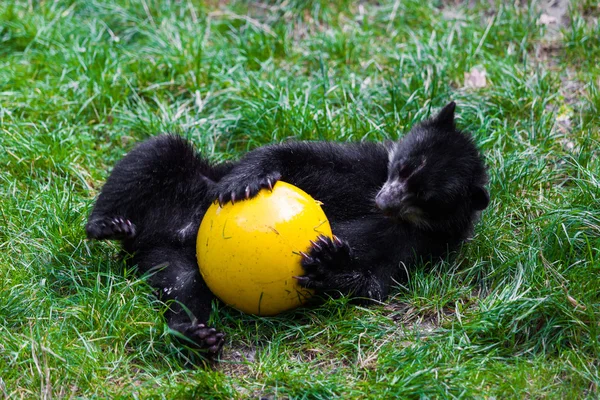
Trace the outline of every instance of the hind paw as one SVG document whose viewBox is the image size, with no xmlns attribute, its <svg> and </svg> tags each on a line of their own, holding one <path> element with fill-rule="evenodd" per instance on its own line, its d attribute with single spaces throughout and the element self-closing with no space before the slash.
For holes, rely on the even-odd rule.
<svg viewBox="0 0 600 400">
<path fill-rule="evenodd" d="M 216 355 L 221 349 L 224 343 L 225 333 L 217 332 L 215 328 L 207 327 L 206 325 L 195 322 L 190 322 L 192 323 L 179 325 L 173 328 L 182 334 L 194 344 L 198 348 L 201 350 L 205 350 L 209 355 Z"/>
<path fill-rule="evenodd" d="M 126 239 L 130 239 L 134 237 L 136 233 L 136 227 L 130 220 L 120 217 L 105 217 L 88 222 L 86 229 L 87 237 L 91 239 L 103 240 L 104 239 L 114 239 L 119 240 Z"/>
</svg>

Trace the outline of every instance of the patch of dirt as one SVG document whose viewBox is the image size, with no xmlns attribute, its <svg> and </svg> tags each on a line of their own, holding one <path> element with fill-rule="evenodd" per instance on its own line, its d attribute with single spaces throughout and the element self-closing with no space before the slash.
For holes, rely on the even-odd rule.
<svg viewBox="0 0 600 400">
<path fill-rule="evenodd" d="M 560 93 L 564 99 L 565 103 L 571 106 L 576 105 L 583 99 L 586 93 L 585 84 L 579 80 L 578 80 L 576 72 L 570 68 L 566 68 L 562 81 L 560 89 Z"/>
<path fill-rule="evenodd" d="M 442 0 L 442 5 L 440 9 L 442 14 L 442 17 L 447 20 L 460 20 L 465 18 L 465 9 L 471 9 L 478 5 L 483 5 L 485 7 L 481 17 L 482 24 L 486 24 L 489 23 L 489 18 L 497 14 L 496 0 Z M 519 7 L 523 7 L 527 4 L 526 0 L 515 0 Z"/>
<path fill-rule="evenodd" d="M 600 11 L 600 2 L 596 2 L 595 5 L 593 1 L 588 2 L 590 3 L 585 3 L 581 5 L 581 12 L 588 25 L 596 25 L 599 23 Z"/>
<path fill-rule="evenodd" d="M 536 60 L 544 63 L 549 67 L 554 67 L 558 64 L 557 61 L 558 56 L 563 52 L 562 36 L 561 29 L 568 28 L 571 23 L 569 15 L 569 0 L 542 0 L 539 5 L 540 16 L 538 20 L 538 25 L 544 25 L 547 29 L 539 46 L 536 46 L 535 53 Z"/>
<path fill-rule="evenodd" d="M 425 313 L 406 303 L 390 303 L 385 306 L 385 310 L 389 311 L 389 316 L 392 320 L 408 329 L 413 329 L 418 331 L 425 335 L 430 335 L 435 330 L 440 327 L 443 320 L 447 314 L 444 310 L 437 313 Z"/>
<path fill-rule="evenodd" d="M 538 46 L 536 46 L 534 56 L 536 60 L 544 64 L 548 67 L 554 67 L 558 64 L 557 59 L 559 55 L 563 52 L 562 35 L 560 30 L 570 25 L 570 19 L 568 15 L 569 7 L 569 0 L 542 0 L 538 7 L 541 14 L 537 22 L 540 25 L 544 25 L 546 29 L 545 34 Z"/>
<path fill-rule="evenodd" d="M 557 107 L 563 110 L 557 113 L 555 125 L 553 129 L 559 131 L 561 138 L 559 143 L 567 150 L 572 150 L 574 145 L 567 136 L 572 130 L 570 110 L 578 108 L 579 104 L 585 95 L 585 84 L 578 79 L 576 71 L 568 67 L 561 71 L 559 65 L 560 57 L 564 56 L 563 36 L 561 30 L 569 27 L 571 23 L 570 12 L 570 0 L 542 0 L 539 5 L 540 16 L 537 23 L 546 27 L 545 35 L 535 49 L 533 57 L 536 62 L 543 67 L 552 70 L 559 70 L 561 82 L 559 89 L 559 103 L 562 99 L 562 104 L 548 105 L 548 111 L 556 110 Z"/>
<path fill-rule="evenodd" d="M 545 39 L 548 40 L 553 41 L 561 37 L 560 28 L 567 27 L 570 25 L 570 19 L 568 14 L 570 2 L 569 0 L 542 0 L 539 5 L 541 13 L 538 23 L 547 27 L 545 35 Z"/>
<path fill-rule="evenodd" d="M 257 349 L 253 347 L 241 345 L 235 346 L 230 346 L 224 347 L 216 366 L 219 370 L 225 374 L 231 376 L 235 376 L 248 375 L 251 371 L 251 366 L 255 361 Z"/>
</svg>

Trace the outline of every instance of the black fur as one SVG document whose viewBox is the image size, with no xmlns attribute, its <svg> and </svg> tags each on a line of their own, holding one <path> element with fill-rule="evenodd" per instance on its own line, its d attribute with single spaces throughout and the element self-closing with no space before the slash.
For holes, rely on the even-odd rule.
<svg viewBox="0 0 600 400">
<path fill-rule="evenodd" d="M 170 328 L 181 333 L 197 346 L 214 353 L 222 347 L 223 335 L 205 326 L 210 313 L 213 296 L 206 286 L 199 272 L 195 254 L 195 240 L 201 219 L 209 203 L 206 196 L 210 187 L 232 167 L 228 164 L 213 166 L 198 156 L 187 142 L 176 136 L 165 135 L 151 139 L 139 145 L 117 164 L 105 184 L 86 225 L 87 236 L 91 239 L 122 239 L 124 249 L 133 254 L 131 262 L 143 274 L 149 274 L 150 283 L 158 290 L 160 298 L 170 305 L 166 318 Z"/>
<path fill-rule="evenodd" d="M 297 186 L 321 202 L 337 240 L 322 240 L 310 249 L 303 262 L 306 274 L 298 280 L 304 286 L 333 294 L 339 293 L 365 299 L 384 300 L 393 278 L 402 279 L 402 263 L 409 265 L 417 256 L 437 257 L 454 248 L 467 238 L 480 211 L 487 206 L 489 199 L 484 187 L 487 177 L 482 159 L 470 136 L 455 129 L 454 118 L 455 103 L 451 102 L 436 117 L 416 126 L 400 141 L 387 146 L 377 143 L 290 143 L 262 147 L 247 154 L 211 189 L 212 197 L 224 202 L 251 197 L 262 187 L 279 179 Z"/>
<path fill-rule="evenodd" d="M 437 257 L 454 248 L 469 236 L 479 212 L 487 206 L 489 198 L 484 186 L 487 178 L 482 158 L 469 135 L 456 131 L 454 124 L 454 103 L 450 103 L 434 118 L 414 127 L 408 135 L 393 144 L 366 143 L 296 142 L 262 147 L 248 153 L 236 164 L 211 165 L 197 155 L 187 143 L 175 136 L 160 136 L 141 144 L 116 165 L 97 201 L 86 228 L 90 239 L 121 239 L 126 250 L 135 254 L 132 260 L 143 273 L 151 273 L 151 282 L 159 291 L 163 299 L 173 302 L 166 317 L 170 326 L 190 339 L 200 347 L 216 353 L 222 344 L 222 335 L 201 325 L 207 321 L 213 296 L 202 281 L 195 259 L 195 237 L 202 217 L 210 201 L 233 202 L 253 197 L 262 189 L 270 189 L 279 179 L 296 185 L 321 202 L 331 224 L 335 238 L 320 238 L 305 252 L 302 264 L 306 273 L 297 279 L 301 285 L 326 293 L 351 295 L 363 299 L 383 300 L 387 295 L 393 278 L 402 279 L 403 273 L 417 257 Z"/>
</svg>

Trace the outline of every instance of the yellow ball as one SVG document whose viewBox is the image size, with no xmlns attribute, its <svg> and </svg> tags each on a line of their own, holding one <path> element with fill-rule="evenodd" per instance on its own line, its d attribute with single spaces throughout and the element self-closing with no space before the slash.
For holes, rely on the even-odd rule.
<svg viewBox="0 0 600 400">
<path fill-rule="evenodd" d="M 267 316 L 295 308 L 302 304 L 312 295 L 312 291 L 300 287 L 293 277 L 303 275 L 300 251 L 307 251 L 310 247 L 310 240 L 316 239 L 319 235 L 332 236 L 331 228 L 319 202 L 295 186 L 279 181 L 275 185 L 272 191 L 262 190 L 252 199 L 224 205 L 212 204 L 207 211 L 200 226 L 197 239 L 197 256 L 201 273 L 210 290 L 225 303 L 246 313 Z"/>
</svg>

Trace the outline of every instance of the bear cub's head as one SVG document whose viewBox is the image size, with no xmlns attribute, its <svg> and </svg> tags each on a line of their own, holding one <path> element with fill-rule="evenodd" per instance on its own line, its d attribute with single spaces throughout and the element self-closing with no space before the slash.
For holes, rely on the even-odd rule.
<svg viewBox="0 0 600 400">
<path fill-rule="evenodd" d="M 471 136 L 456 129 L 454 120 L 455 102 L 450 102 L 436 116 L 413 127 L 409 133 L 390 147 L 387 180 L 378 193 L 375 199 L 377 207 L 389 217 L 411 223 L 420 228 L 434 230 L 462 229 L 471 223 L 475 216 L 489 205 L 489 195 L 484 186 L 487 182 L 487 175 L 483 159 Z"/>
</svg>

